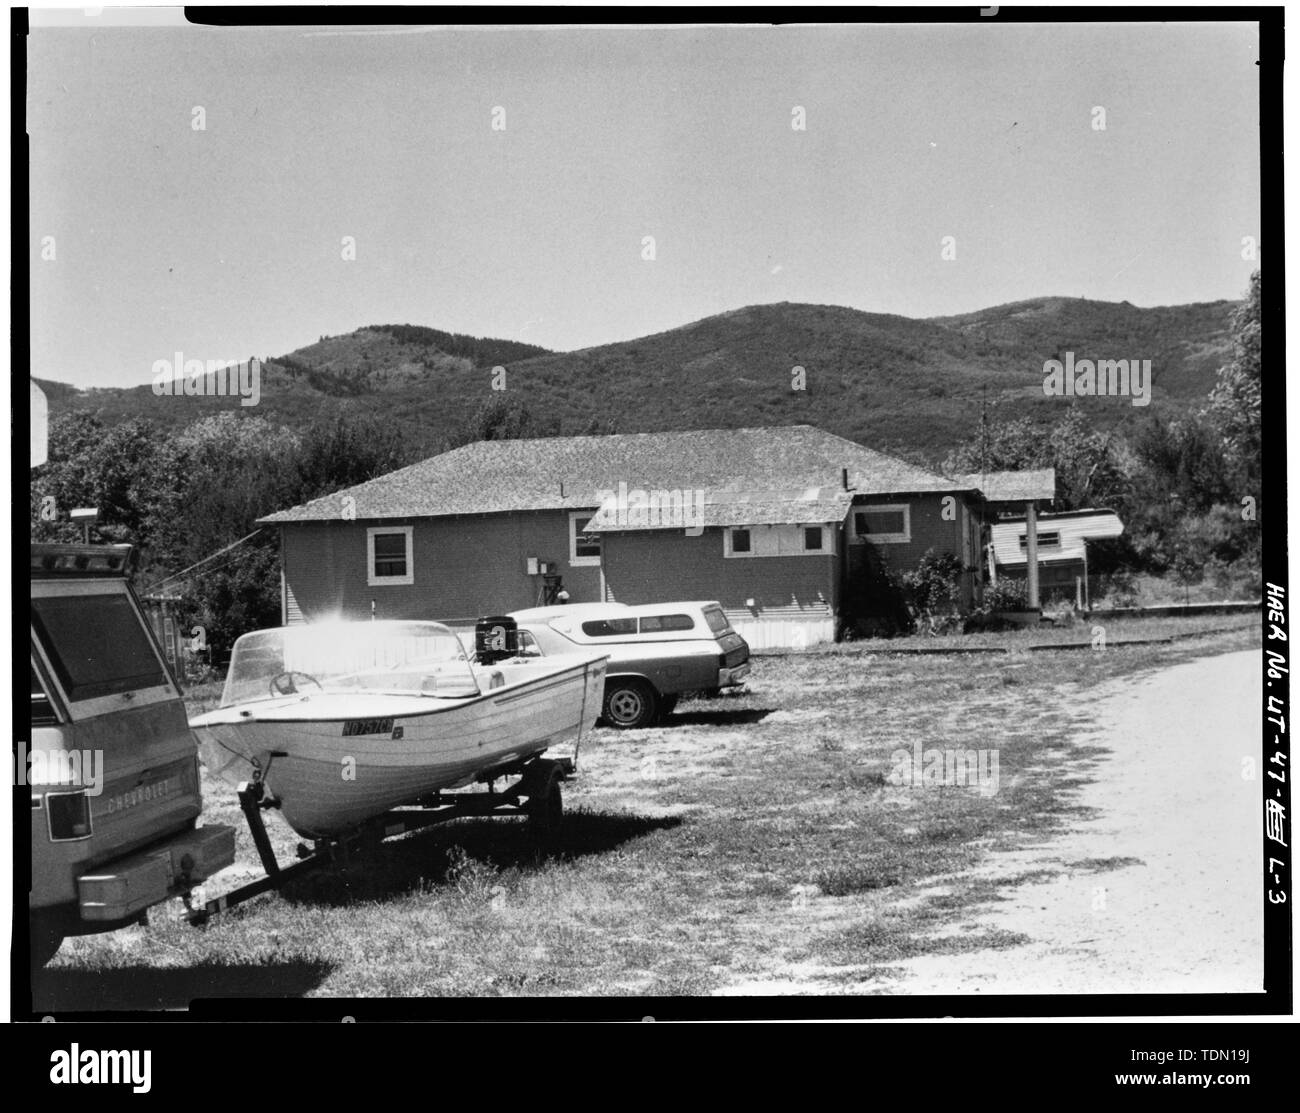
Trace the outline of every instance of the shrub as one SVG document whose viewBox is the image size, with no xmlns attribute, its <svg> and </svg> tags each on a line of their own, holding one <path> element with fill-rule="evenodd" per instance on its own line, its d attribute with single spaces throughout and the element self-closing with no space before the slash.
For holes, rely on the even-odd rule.
<svg viewBox="0 0 1300 1113">
<path fill-rule="evenodd" d="M 1093 603 L 1104 601 L 1107 605 L 1115 607 L 1132 607 L 1138 604 L 1139 590 L 1135 576 L 1129 571 L 1117 570 L 1099 578 L 1098 584 Z"/>
<path fill-rule="evenodd" d="M 960 559 L 953 553 L 938 553 L 931 548 L 921 557 L 916 570 L 903 573 L 900 579 L 910 605 L 922 621 L 954 615 L 960 607 L 960 576 L 962 568 Z"/>
<path fill-rule="evenodd" d="M 1018 612 L 1028 610 L 1027 581 L 1004 577 L 995 583 L 987 586 L 984 591 L 983 604 L 980 609 L 989 613 L 1002 612 Z"/>
</svg>

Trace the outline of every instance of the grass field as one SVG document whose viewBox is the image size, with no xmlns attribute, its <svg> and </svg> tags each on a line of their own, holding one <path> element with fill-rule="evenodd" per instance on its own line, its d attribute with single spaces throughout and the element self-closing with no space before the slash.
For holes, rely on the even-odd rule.
<svg viewBox="0 0 1300 1113">
<path fill-rule="evenodd" d="M 881 642 L 757 661 L 749 686 L 739 694 L 682 703 L 669 726 L 627 734 L 600 728 L 582 745 L 580 775 L 565 784 L 566 822 L 557 852 L 541 858 L 518 819 L 465 820 L 395 840 L 348 875 L 321 875 L 190 928 L 180 919 L 180 902 L 154 912 L 148 927 L 68 941 L 35 987 L 38 1009 L 183 1007 L 195 996 L 458 996 L 889 992 L 899 984 L 895 962 L 918 953 L 970 952 L 1017 946 L 1020 936 L 944 932 L 963 907 L 999 896 L 965 875 L 991 850 L 1020 846 L 1081 818 L 1071 790 L 1086 779 L 1099 753 L 1089 732 L 1091 704 L 1106 683 L 1189 659 L 1259 645 L 1257 619 L 1138 619 L 1128 635 L 1197 634 L 1171 644 L 1126 648 L 1109 635 L 1106 650 L 957 656 L 890 656 Z M 890 784 L 896 753 L 915 746 L 998 751 L 998 790 Z M 205 820 L 239 827 L 238 863 L 208 886 L 209 896 L 257 876 L 257 859 L 229 787 L 207 782 Z M 268 821 L 282 861 L 290 858 L 297 838 L 275 816 Z M 190 693 L 196 710 L 216 697 L 209 691 Z M 1014 647 L 1019 634 L 982 636 Z"/>
</svg>

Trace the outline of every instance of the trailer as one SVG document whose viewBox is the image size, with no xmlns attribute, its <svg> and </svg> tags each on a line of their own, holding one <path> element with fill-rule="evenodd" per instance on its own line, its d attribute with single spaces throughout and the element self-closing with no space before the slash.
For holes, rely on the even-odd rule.
<svg viewBox="0 0 1300 1113">
<path fill-rule="evenodd" d="M 309 874 L 342 869 L 389 839 L 456 819 L 489 816 L 526 816 L 540 850 L 556 846 L 563 820 L 562 781 L 576 774 L 576 758 L 531 757 L 487 771 L 476 782 L 487 785 L 487 791 L 437 791 L 370 819 L 342 835 L 299 844 L 295 863 L 280 865 L 263 821 L 263 812 L 279 808 L 279 801 L 266 789 L 265 776 L 269 768 L 256 770 L 253 779 L 240 784 L 236 793 L 264 872 L 262 877 L 194 908 L 190 893 L 183 894 L 189 923 L 201 926 L 213 916 L 267 892 L 276 891 L 291 881 Z M 518 776 L 518 780 L 498 792 L 496 782 Z M 270 758 L 286 756 L 277 750 Z"/>
</svg>

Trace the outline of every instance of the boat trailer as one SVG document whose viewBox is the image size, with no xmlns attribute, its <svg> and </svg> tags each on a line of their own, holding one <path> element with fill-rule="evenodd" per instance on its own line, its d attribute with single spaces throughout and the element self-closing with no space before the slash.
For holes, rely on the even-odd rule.
<svg viewBox="0 0 1300 1113">
<path fill-rule="evenodd" d="M 297 849 L 298 861 L 284 867 L 277 861 L 261 812 L 279 807 L 279 801 L 267 792 L 262 769 L 255 771 L 254 780 L 239 784 L 237 795 L 266 876 L 194 908 L 189 893 L 183 895 L 189 923 L 196 926 L 206 923 L 214 914 L 225 911 L 266 892 L 277 890 L 294 878 L 319 871 L 344 868 L 355 855 L 373 850 L 384 840 L 455 819 L 493 815 L 520 815 L 528 817 L 539 846 L 551 845 L 558 835 L 563 813 L 560 782 L 575 774 L 575 759 L 534 756 L 485 772 L 476 781 L 488 785 L 488 792 L 436 791 L 374 818 L 341 835 L 314 841 L 311 849 L 301 842 Z M 505 791 L 495 792 L 495 781 L 517 775 L 521 778 Z M 282 752 L 271 752 L 270 757 L 287 756 Z"/>
</svg>

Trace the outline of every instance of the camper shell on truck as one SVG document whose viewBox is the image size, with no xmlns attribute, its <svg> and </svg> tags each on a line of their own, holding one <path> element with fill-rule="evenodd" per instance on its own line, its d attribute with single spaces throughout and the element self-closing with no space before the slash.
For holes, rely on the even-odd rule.
<svg viewBox="0 0 1300 1113">
<path fill-rule="evenodd" d="M 732 627 L 718 601 L 691 601 L 635 605 L 612 603 L 579 604 L 521 610 L 509 616 L 517 623 L 519 652 L 524 656 L 540 656 L 583 649 L 598 649 L 609 654 L 602 706 L 603 721 L 619 729 L 644 727 L 667 719 L 682 694 L 689 691 L 715 692 L 744 683 L 751 669 L 749 644 Z"/>
<path fill-rule="evenodd" d="M 198 826 L 201 802 L 197 747 L 189 728 L 179 686 L 129 584 L 130 545 L 31 544 L 31 734 L 23 770 L 31 795 L 31 956 L 34 965 L 44 965 L 67 936 L 108 931 L 143 920 L 148 908 L 189 889 L 234 861 L 234 827 L 219 825 Z"/>
</svg>

